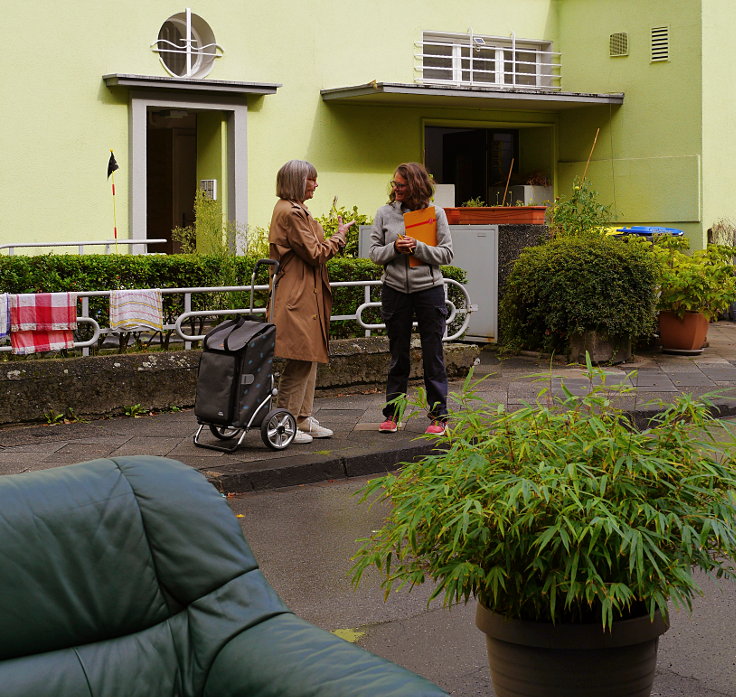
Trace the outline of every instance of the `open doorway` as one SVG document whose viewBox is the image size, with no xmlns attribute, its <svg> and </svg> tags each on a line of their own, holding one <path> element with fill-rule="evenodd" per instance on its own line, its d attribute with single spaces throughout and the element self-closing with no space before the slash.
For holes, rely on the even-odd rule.
<svg viewBox="0 0 736 697">
<path fill-rule="evenodd" d="M 497 205 L 493 196 L 495 188 L 504 186 L 511 170 L 512 178 L 519 176 L 519 131 L 514 129 L 462 128 L 427 126 L 425 130 L 425 164 L 439 184 L 454 184 L 456 206 L 470 199 L 481 199 L 489 205 Z"/>
<path fill-rule="evenodd" d="M 156 252 L 175 253 L 179 251 L 179 245 L 172 237 L 171 231 L 175 227 L 184 227 L 194 223 L 194 200 L 197 183 L 197 117 L 196 112 L 173 108 L 149 108 L 146 133 L 147 146 L 146 171 L 147 186 L 146 197 L 147 202 L 146 237 L 167 239 L 167 244 L 153 247 Z"/>
</svg>

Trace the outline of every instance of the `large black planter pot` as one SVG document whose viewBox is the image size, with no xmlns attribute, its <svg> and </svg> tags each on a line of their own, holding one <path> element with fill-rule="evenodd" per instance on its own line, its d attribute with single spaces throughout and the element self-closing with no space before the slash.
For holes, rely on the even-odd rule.
<svg viewBox="0 0 736 697">
<path fill-rule="evenodd" d="M 611 633 L 604 632 L 600 624 L 556 625 L 510 619 L 492 612 L 478 603 L 476 625 L 485 632 L 492 680 L 497 697 L 650 697 L 655 674 L 658 637 L 670 627 L 658 613 L 653 623 L 648 616 L 615 622 Z"/>
</svg>

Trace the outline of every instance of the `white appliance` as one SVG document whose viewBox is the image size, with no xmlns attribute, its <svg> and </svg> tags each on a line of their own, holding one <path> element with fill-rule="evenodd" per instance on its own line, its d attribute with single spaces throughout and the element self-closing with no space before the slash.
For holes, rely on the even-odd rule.
<svg viewBox="0 0 736 697">
<path fill-rule="evenodd" d="M 499 238 L 498 225 L 451 225 L 450 230 L 453 242 L 454 258 L 452 264 L 466 270 L 468 279 L 466 286 L 472 304 L 476 309 L 471 315 L 468 329 L 464 337 L 465 340 L 480 342 L 495 342 L 498 334 L 498 242 Z M 368 257 L 369 239 L 371 226 L 361 226 L 359 233 L 359 257 Z"/>
</svg>

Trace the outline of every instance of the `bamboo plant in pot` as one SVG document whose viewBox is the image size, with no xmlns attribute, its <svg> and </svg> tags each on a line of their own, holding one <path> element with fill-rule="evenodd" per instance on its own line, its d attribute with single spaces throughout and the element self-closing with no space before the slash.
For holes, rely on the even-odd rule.
<svg viewBox="0 0 736 697">
<path fill-rule="evenodd" d="M 705 249 L 687 253 L 688 243 L 682 238 L 659 237 L 655 238 L 652 250 L 660 263 L 659 295 L 658 299 L 660 340 L 664 351 L 689 355 L 701 353 L 707 336 L 708 323 L 718 317 L 720 313 L 736 300 L 736 277 L 734 273 L 734 248 L 711 244 Z"/>
<path fill-rule="evenodd" d="M 363 499 L 387 499 L 392 506 L 383 526 L 363 541 L 354 559 L 354 582 L 374 565 L 382 572 L 387 596 L 392 588 L 433 582 L 432 598 L 441 596 L 447 605 L 477 599 L 477 625 L 486 633 L 492 678 L 497 697 L 599 697 L 647 697 L 654 679 L 658 636 L 667 629 L 668 603 L 688 607 L 698 591 L 693 569 L 736 580 L 736 439 L 730 436 L 725 444 L 709 438 L 719 426 L 704 403 L 686 395 L 662 410 L 643 431 L 635 429 L 626 413 L 616 406 L 617 392 L 605 384 L 605 375 L 587 363 L 590 391 L 579 397 L 563 387 L 561 398 L 540 397 L 538 402 L 512 411 L 476 398 L 477 384 L 468 378 L 438 448 L 417 462 L 406 464 L 396 473 L 372 480 L 363 488 Z"/>
</svg>

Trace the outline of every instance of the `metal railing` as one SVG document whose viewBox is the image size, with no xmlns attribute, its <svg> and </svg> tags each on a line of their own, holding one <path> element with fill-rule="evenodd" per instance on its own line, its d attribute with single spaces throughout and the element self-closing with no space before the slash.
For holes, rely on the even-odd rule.
<svg viewBox="0 0 736 697">
<path fill-rule="evenodd" d="M 471 312 L 475 309 L 471 304 L 469 296 L 465 287 L 453 279 L 444 279 L 446 296 L 446 303 L 449 309 L 447 325 L 451 325 L 458 317 L 462 317 L 461 327 L 443 338 L 444 342 L 458 339 L 467 329 Z M 359 305 L 354 314 L 331 315 L 331 321 L 342 321 L 349 320 L 356 321 L 364 330 L 366 336 L 370 336 L 372 330 L 386 329 L 384 323 L 366 323 L 362 317 L 363 312 L 370 308 L 380 308 L 382 304 L 378 301 L 371 301 L 369 288 L 381 286 L 382 282 L 378 280 L 371 281 L 346 281 L 330 283 L 331 288 L 364 287 L 364 302 Z M 243 309 L 235 310 L 216 310 L 186 311 L 177 318 L 174 328 L 179 337 L 188 342 L 203 340 L 204 335 L 188 335 L 183 332 L 181 324 L 188 319 L 194 317 L 202 317 L 210 315 L 247 314 L 265 314 L 265 308 Z M 448 297 L 447 286 L 457 287 L 464 302 L 464 307 L 458 308 Z M 253 291 L 267 291 L 269 287 L 265 285 L 253 286 Z M 232 290 L 251 290 L 247 287 L 233 287 Z"/>
<path fill-rule="evenodd" d="M 183 310 L 173 322 L 164 323 L 162 331 L 173 331 L 184 343 L 184 349 L 190 349 L 193 342 L 200 341 L 206 336 L 202 334 L 197 335 L 187 334 L 182 327 L 183 323 L 192 318 L 213 317 L 238 314 L 266 315 L 266 307 L 204 310 L 192 310 L 192 300 L 194 295 L 208 293 L 219 293 L 242 292 L 253 293 L 270 290 L 268 285 L 244 285 L 238 286 L 171 288 L 161 288 L 162 295 L 179 294 L 183 296 Z M 449 311 L 447 322 L 448 328 L 458 321 L 459 326 L 443 339 L 450 341 L 460 338 L 467 329 L 471 313 L 476 309 L 471 303 L 467 290 L 463 285 L 452 279 L 444 279 L 447 306 Z M 363 313 L 372 308 L 380 308 L 381 302 L 371 300 L 371 288 L 378 287 L 383 283 L 379 280 L 347 281 L 333 282 L 329 285 L 334 289 L 341 288 L 364 287 L 363 302 L 358 305 L 354 313 L 350 314 L 332 315 L 331 321 L 356 321 L 363 330 L 366 336 L 370 336 L 372 331 L 386 328 L 384 324 L 367 322 L 363 318 Z M 88 323 L 92 325 L 93 337 L 84 341 L 74 342 L 73 348 L 81 348 L 83 355 L 89 355 L 89 348 L 95 344 L 101 336 L 131 333 L 129 329 L 121 330 L 102 327 L 90 314 L 90 299 L 97 297 L 110 297 L 112 290 L 77 292 L 77 298 L 81 305 L 81 311 L 76 319 L 80 323 Z M 457 295 L 461 301 L 459 305 L 450 299 L 449 288 L 454 289 L 453 296 Z M 7 352 L 12 350 L 10 345 L 0 346 L 0 352 Z M 156 330 L 141 330 L 151 333 Z"/>
<path fill-rule="evenodd" d="M 483 36 L 471 34 L 448 34 L 434 39 L 427 39 L 414 44 L 420 51 L 414 55 L 417 82 L 427 84 L 505 88 L 509 89 L 522 88 L 561 90 L 561 71 L 560 54 L 549 50 L 542 42 L 518 41 L 514 35 L 507 37 Z"/>
<path fill-rule="evenodd" d="M 145 247 L 147 252 L 148 245 L 165 243 L 169 240 L 163 239 L 126 239 L 124 240 L 106 240 L 84 241 L 60 242 L 47 242 L 17 243 L 0 245 L 0 250 L 8 250 L 8 255 L 14 255 L 16 249 L 35 248 L 78 247 L 78 254 L 84 254 L 84 247 L 89 246 L 105 246 L 105 253 L 108 254 L 111 247 L 120 245 L 127 246 L 140 245 Z"/>
</svg>

